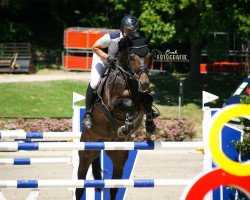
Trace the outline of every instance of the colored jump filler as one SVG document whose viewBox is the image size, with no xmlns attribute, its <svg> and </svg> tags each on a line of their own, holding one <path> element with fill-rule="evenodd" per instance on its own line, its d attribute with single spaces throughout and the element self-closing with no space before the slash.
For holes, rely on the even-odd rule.
<svg viewBox="0 0 250 200">
<path fill-rule="evenodd" d="M 182 197 L 183 200 L 203 200 L 206 194 L 211 190 L 213 190 L 217 188 L 222 185 L 227 186 L 231 186 L 239 188 L 241 190 L 250 197 L 250 185 L 249 183 L 250 179 L 250 175 L 248 176 L 239 176 L 233 175 L 221 169 L 217 169 L 201 175 L 197 180 L 188 191 L 187 194 Z"/>
<path fill-rule="evenodd" d="M 187 188 L 182 197 L 182 199 L 188 200 L 192 200 L 194 199 L 198 200 L 202 200 L 205 196 L 210 190 L 214 190 L 222 185 L 227 186 L 232 186 L 238 188 L 244 192 L 250 198 L 250 162 L 242 162 L 244 163 L 236 162 L 231 160 L 225 155 L 220 146 L 220 134 L 222 129 L 225 124 L 233 118 L 238 117 L 250 117 L 250 105 L 239 104 L 241 105 L 234 105 L 226 107 L 217 112 L 212 119 L 209 130 L 209 147 L 211 154 L 213 158 L 216 163 L 221 169 L 218 168 L 197 177 L 191 187 Z"/>
</svg>

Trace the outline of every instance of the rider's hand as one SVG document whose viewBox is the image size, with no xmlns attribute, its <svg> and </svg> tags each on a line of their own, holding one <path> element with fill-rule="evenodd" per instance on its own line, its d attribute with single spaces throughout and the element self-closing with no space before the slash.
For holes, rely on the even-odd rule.
<svg viewBox="0 0 250 200">
<path fill-rule="evenodd" d="M 111 68 L 115 68 L 116 66 L 116 59 L 110 56 L 107 57 L 107 62 L 110 66 Z"/>
</svg>

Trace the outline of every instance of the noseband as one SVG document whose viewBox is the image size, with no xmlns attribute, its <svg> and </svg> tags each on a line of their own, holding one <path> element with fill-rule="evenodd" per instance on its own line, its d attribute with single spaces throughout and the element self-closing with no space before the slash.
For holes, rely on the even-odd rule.
<svg viewBox="0 0 250 200">
<path fill-rule="evenodd" d="M 147 67 L 143 66 L 139 67 L 138 69 L 134 70 L 137 75 L 140 76 L 141 74 L 142 73 L 146 73 L 148 76 L 149 72 L 149 71 Z"/>
</svg>

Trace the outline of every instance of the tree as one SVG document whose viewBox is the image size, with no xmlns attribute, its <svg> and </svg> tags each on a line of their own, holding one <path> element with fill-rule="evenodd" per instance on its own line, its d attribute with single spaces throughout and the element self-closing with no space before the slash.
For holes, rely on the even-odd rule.
<svg viewBox="0 0 250 200">
<path fill-rule="evenodd" d="M 0 42 L 31 42 L 33 44 L 47 48 L 62 48 L 63 31 L 66 27 L 79 26 L 84 27 L 119 28 L 120 21 L 125 14 L 132 14 L 138 17 L 141 23 L 141 30 L 144 35 L 148 36 L 152 34 L 151 44 L 155 46 L 178 43 L 186 43 L 190 44 L 190 75 L 191 79 L 199 79 L 199 72 L 200 52 L 203 44 L 208 35 L 216 31 L 234 33 L 249 39 L 250 28 L 249 5 L 247 0 L 240 0 L 236 1 L 228 0 L 142 0 L 135 1 L 129 0 L 124 1 L 120 0 L 99 0 L 94 2 L 91 0 L 45 0 L 41 1 L 35 0 L 5 0 L 0 2 Z"/>
<path fill-rule="evenodd" d="M 17 42 L 28 42 L 32 44 L 32 49 L 34 53 L 34 60 L 37 55 L 41 56 L 38 58 L 45 58 L 47 64 L 57 64 L 61 57 L 61 53 L 63 45 L 63 39 L 64 29 L 70 27 L 112 27 L 117 17 L 109 10 L 113 9 L 107 1 L 98 1 L 94 2 L 90 0 L 41 0 L 43 1 L 35 0 L 5 0 L 0 2 L 0 42 L 4 43 Z M 112 21 L 109 21 L 110 17 Z"/>
<path fill-rule="evenodd" d="M 152 45 L 168 43 L 190 43 L 190 79 L 195 80 L 199 80 L 199 70 L 201 50 L 205 39 L 207 38 L 209 34 L 216 32 L 238 33 L 248 39 L 250 31 L 249 5 L 247 1 L 243 0 L 236 1 L 224 0 L 153 0 L 151 1 L 141 0 L 133 4 L 138 6 L 136 8 L 130 6 L 130 10 L 132 9 L 132 13 L 139 13 L 139 18 L 142 26 L 141 31 L 148 35 L 152 34 L 152 41 L 151 39 Z M 125 1 L 113 0 L 113 2 L 119 10 L 129 10 L 127 8 L 133 1 Z"/>
</svg>

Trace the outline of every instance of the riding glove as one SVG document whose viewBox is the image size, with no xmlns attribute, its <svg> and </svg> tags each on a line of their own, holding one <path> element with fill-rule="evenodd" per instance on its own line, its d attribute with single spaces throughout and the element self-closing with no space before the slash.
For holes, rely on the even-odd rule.
<svg viewBox="0 0 250 200">
<path fill-rule="evenodd" d="M 110 66 L 110 67 L 114 69 L 116 66 L 116 59 L 110 56 L 107 57 L 107 62 Z"/>
</svg>

